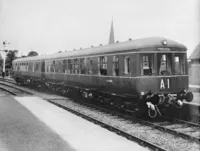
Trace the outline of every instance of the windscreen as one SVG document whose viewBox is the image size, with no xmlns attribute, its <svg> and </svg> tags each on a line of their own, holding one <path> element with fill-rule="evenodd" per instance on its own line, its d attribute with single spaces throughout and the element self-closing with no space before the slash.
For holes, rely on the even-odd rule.
<svg viewBox="0 0 200 151">
<path fill-rule="evenodd" d="M 186 54 L 184 53 L 149 53 L 145 54 L 141 54 L 140 56 L 140 59 L 141 75 L 147 76 L 156 75 L 182 75 L 186 74 L 186 64 L 187 66 L 186 58 Z"/>
</svg>

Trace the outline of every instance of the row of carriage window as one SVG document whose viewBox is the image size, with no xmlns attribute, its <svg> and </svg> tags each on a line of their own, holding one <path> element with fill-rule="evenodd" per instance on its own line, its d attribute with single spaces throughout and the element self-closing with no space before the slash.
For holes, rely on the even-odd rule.
<svg viewBox="0 0 200 151">
<path fill-rule="evenodd" d="M 104 75 L 108 75 L 108 70 L 107 72 L 108 66 L 108 57 L 106 56 L 102 56 L 98 57 L 98 63 L 97 61 L 98 67 L 98 72 L 94 67 L 95 61 L 96 63 L 95 59 L 91 58 L 70 59 L 65 60 L 61 60 L 45 61 L 45 71 L 49 73 L 55 72 L 58 73 L 80 74 L 91 74 L 89 75 L 95 74 Z M 25 71 L 40 72 L 40 70 L 42 70 L 40 66 L 41 62 L 35 62 L 34 64 L 32 63 L 21 63 L 15 64 L 15 70 L 18 71 Z M 113 56 L 113 68 L 112 66 L 113 71 L 112 75 L 117 76 L 119 75 L 119 60 L 118 56 Z M 130 71 L 129 66 L 129 62 L 126 61 L 126 64 L 123 65 L 126 66 L 127 69 L 125 70 Z M 128 58 L 129 58 L 129 56 L 125 57 Z M 127 74 L 129 73 L 128 71 Z"/>
<path fill-rule="evenodd" d="M 99 59 L 89 58 L 70 59 L 64 60 L 53 60 L 45 61 L 45 65 L 41 65 L 41 62 L 29 63 L 21 63 L 15 64 L 15 70 L 28 71 L 37 72 L 44 71 L 42 72 L 52 73 L 56 72 L 57 73 L 80 74 L 99 75 L 109 75 L 108 72 L 108 57 L 106 56 L 101 56 L 97 58 Z M 155 55 L 153 54 L 143 54 L 140 58 L 141 65 L 140 69 L 141 73 L 141 75 L 155 75 L 157 72 L 157 75 L 162 75 L 181 74 L 185 74 L 185 55 L 183 54 L 175 54 L 172 58 L 172 54 L 159 54 L 157 55 L 157 59 L 156 68 L 155 65 Z M 115 76 L 119 76 L 119 57 L 117 56 L 112 56 L 112 75 Z M 123 70 L 124 74 L 130 74 L 131 71 L 130 56 L 124 56 L 124 61 Z M 94 68 L 94 64 L 97 64 L 98 68 Z M 172 71 L 172 67 L 174 67 L 174 71 Z M 174 66 L 172 65 L 174 62 Z M 174 61 L 171 60 L 174 59 Z"/>
</svg>

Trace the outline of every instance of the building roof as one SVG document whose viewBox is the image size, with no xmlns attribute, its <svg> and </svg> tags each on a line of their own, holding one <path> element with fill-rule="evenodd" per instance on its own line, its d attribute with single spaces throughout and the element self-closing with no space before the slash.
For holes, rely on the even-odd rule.
<svg viewBox="0 0 200 151">
<path fill-rule="evenodd" d="M 134 50 L 142 48 L 162 47 L 172 47 L 179 48 L 183 49 L 180 51 L 186 51 L 187 48 L 184 45 L 172 40 L 161 37 L 150 37 L 148 38 L 139 39 L 133 40 L 129 40 L 129 41 L 112 44 L 110 44 L 102 46 L 87 48 L 85 49 L 72 51 L 60 53 L 49 55 L 32 57 L 20 58 L 15 60 L 14 62 L 19 61 L 29 61 L 47 59 L 65 58 L 76 57 L 82 57 L 92 55 L 98 55 L 111 53 L 118 52 L 124 52 L 130 50 Z M 167 41 L 167 45 L 165 46 L 162 43 L 163 41 Z"/>
<path fill-rule="evenodd" d="M 192 60 L 196 59 L 200 59 L 200 42 L 196 47 L 193 52 L 190 56 L 189 59 Z"/>
</svg>

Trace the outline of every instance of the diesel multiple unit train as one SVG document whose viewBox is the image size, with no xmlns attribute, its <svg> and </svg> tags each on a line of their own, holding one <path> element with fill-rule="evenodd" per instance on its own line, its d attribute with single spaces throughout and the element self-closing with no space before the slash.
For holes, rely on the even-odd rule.
<svg viewBox="0 0 200 151">
<path fill-rule="evenodd" d="M 147 38 L 134 40 L 129 39 L 129 41 L 106 45 L 71 51 L 58 53 L 51 55 L 21 58 L 14 60 L 13 65 L 14 77 L 17 83 L 37 86 L 38 88 L 49 89 L 68 95 L 75 91 L 85 98 L 96 101 L 108 104 L 129 112 L 134 112 L 145 109 L 147 110 L 150 117 L 155 117 L 159 111 L 158 106 L 165 108 L 170 105 L 181 107 L 184 101 L 190 102 L 193 98 L 193 94 L 188 91 L 188 80 L 187 57 L 187 48 L 183 45 L 172 40 L 160 37 L 151 37 Z"/>
</svg>

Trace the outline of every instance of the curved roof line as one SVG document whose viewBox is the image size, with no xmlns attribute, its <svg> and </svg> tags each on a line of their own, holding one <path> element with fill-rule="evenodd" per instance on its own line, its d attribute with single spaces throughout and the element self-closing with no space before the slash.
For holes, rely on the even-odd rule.
<svg viewBox="0 0 200 151">
<path fill-rule="evenodd" d="M 103 53 L 122 52 L 127 50 L 131 50 L 143 48 L 154 47 L 178 47 L 183 49 L 187 49 L 184 45 L 172 40 L 166 38 L 160 37 L 150 37 L 148 38 L 147 38 L 132 40 L 118 43 L 105 45 L 103 46 L 94 47 L 78 50 L 60 53 L 53 54 L 49 55 L 40 56 L 32 57 L 21 58 L 14 60 L 17 61 L 25 61 L 34 60 L 51 59 L 61 58 L 68 57 L 76 57 L 92 55 L 98 55 Z M 167 46 L 165 46 L 161 43 L 165 40 L 167 41 Z"/>
</svg>

